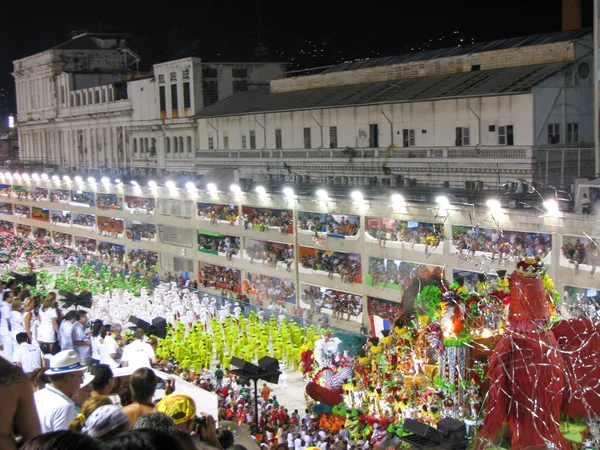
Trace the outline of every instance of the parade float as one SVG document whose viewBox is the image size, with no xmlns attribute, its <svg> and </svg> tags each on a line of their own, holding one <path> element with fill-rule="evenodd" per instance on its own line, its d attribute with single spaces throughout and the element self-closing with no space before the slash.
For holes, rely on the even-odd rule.
<svg viewBox="0 0 600 450">
<path fill-rule="evenodd" d="M 369 440 L 374 446 L 395 435 L 401 438 L 411 433 L 402 427 L 408 419 L 436 428 L 441 419 L 451 417 L 467 424 L 472 436 L 479 430 L 477 447 L 483 449 L 497 444 L 502 448 L 525 449 L 537 445 L 553 445 L 557 448 L 591 448 L 598 438 L 597 416 L 600 411 L 600 358 L 600 327 L 590 319 L 565 320 L 557 315 L 554 306 L 559 297 L 539 258 L 526 258 L 517 264 L 517 270 L 509 275 L 500 271 L 498 279 L 491 283 L 482 278 L 474 291 L 468 291 L 460 279 L 450 285 L 437 272 L 418 279 L 404 291 L 402 306 L 389 329 L 369 339 L 355 357 L 343 350 L 329 349 L 333 356 L 327 361 L 314 357 L 314 368 L 307 376 L 309 383 L 307 390 L 314 412 L 322 413 L 320 420 L 322 427 L 335 431 L 344 425 L 353 440 Z"/>
</svg>

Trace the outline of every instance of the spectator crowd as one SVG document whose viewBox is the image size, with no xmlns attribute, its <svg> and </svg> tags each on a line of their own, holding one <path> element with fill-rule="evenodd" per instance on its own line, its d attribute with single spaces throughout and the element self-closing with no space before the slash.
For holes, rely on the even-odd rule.
<svg viewBox="0 0 600 450">
<path fill-rule="evenodd" d="M 234 225 L 238 217 L 238 207 L 231 205 L 214 204 L 198 202 L 197 205 L 197 217 L 210 220 L 211 224 L 216 226 L 221 221 L 227 221 L 230 225 Z"/>
<path fill-rule="evenodd" d="M 551 251 L 551 236 L 547 234 L 494 229 L 457 227 L 453 234 L 453 241 L 460 254 L 474 255 L 477 252 L 491 253 L 492 259 L 520 259 L 528 255 L 544 257 Z"/>
<path fill-rule="evenodd" d="M 293 245 L 287 244 L 276 244 L 271 242 L 257 241 L 246 241 L 251 244 L 245 249 L 246 254 L 249 258 L 252 265 L 255 261 L 261 261 L 263 265 L 266 265 L 270 267 L 276 267 L 279 262 L 286 263 L 286 271 L 290 272 L 294 257 Z"/>
<path fill-rule="evenodd" d="M 149 215 L 153 213 L 155 209 L 155 199 L 151 198 L 135 197 L 126 196 L 126 204 L 128 209 L 133 210 L 136 214 L 141 210 L 145 211 Z"/>
<path fill-rule="evenodd" d="M 54 224 L 60 223 L 61 224 L 69 224 L 71 221 L 71 212 L 65 211 L 52 211 L 51 218 L 51 223 Z"/>
<path fill-rule="evenodd" d="M 329 278 L 332 278 L 335 273 L 339 274 L 344 283 L 360 282 L 361 278 L 361 264 L 359 255 L 337 252 L 329 252 L 315 249 L 313 254 L 308 255 L 304 254 L 300 256 L 300 262 L 303 268 L 324 271 L 328 273 Z"/>
<path fill-rule="evenodd" d="M 257 296 L 257 304 L 261 305 L 265 304 L 265 301 L 269 303 L 276 302 L 285 302 L 295 297 L 295 285 L 293 281 L 280 279 L 259 274 L 247 273 L 247 283 L 244 283 L 246 292 Z"/>
<path fill-rule="evenodd" d="M 114 194 L 97 194 L 97 207 L 101 209 L 109 209 L 114 210 L 118 209 L 118 210 L 122 209 L 123 201 L 123 196 L 118 196 Z"/>
<path fill-rule="evenodd" d="M 222 253 L 226 255 L 227 260 L 231 260 L 232 256 L 239 253 L 240 245 L 240 238 L 232 236 L 216 236 L 198 233 L 198 249 L 201 251 L 206 251 L 216 253 Z"/>
<path fill-rule="evenodd" d="M 68 190 L 52 189 L 50 192 L 50 197 L 49 197 L 51 202 L 68 202 L 70 198 L 70 191 Z"/>
<path fill-rule="evenodd" d="M 281 232 L 288 233 L 289 229 L 293 223 L 293 214 L 291 210 L 282 210 L 262 208 L 254 208 L 244 207 L 243 221 L 245 230 L 252 226 L 255 230 L 264 232 L 270 227 L 274 227 L 279 228 Z"/>
<path fill-rule="evenodd" d="M 127 238 L 134 241 L 138 241 L 142 239 L 154 240 L 156 236 L 156 224 L 146 223 L 133 223 L 127 226 Z"/>
<path fill-rule="evenodd" d="M 96 223 L 96 216 L 91 214 L 87 214 L 79 213 L 81 214 L 76 214 L 73 219 L 73 224 L 76 225 L 87 227 L 94 227 Z"/>
<path fill-rule="evenodd" d="M 384 319 L 388 320 L 393 321 L 399 317 L 402 312 L 402 306 L 400 302 L 396 302 L 378 298 L 374 297 L 368 297 L 367 303 L 368 313 L 370 316 L 375 315 L 379 316 Z"/>
<path fill-rule="evenodd" d="M 8 203 L 0 202 L 0 213 L 13 215 L 13 205 L 10 203 Z"/>
<path fill-rule="evenodd" d="M 369 273 L 371 277 L 371 285 L 375 286 L 382 282 L 384 288 L 389 284 L 398 286 L 404 288 L 408 286 L 413 278 L 419 276 L 420 269 L 429 271 L 432 267 L 421 264 L 402 261 L 396 261 L 389 259 L 377 258 L 371 257 L 369 260 Z M 432 269 L 442 274 L 442 267 L 436 267 Z"/>
<path fill-rule="evenodd" d="M 98 216 L 98 230 L 101 235 L 115 237 L 120 234 L 124 234 L 125 225 L 123 219 L 111 218 L 110 217 Z"/>
<path fill-rule="evenodd" d="M 207 264 L 201 267 L 199 271 L 199 282 L 206 288 L 210 288 L 228 291 L 231 292 L 240 292 L 241 275 L 239 270 L 225 267 Z"/>
<path fill-rule="evenodd" d="M 591 266 L 591 275 L 593 276 L 596 272 L 597 267 L 600 263 L 600 248 L 594 239 L 563 236 L 563 241 L 566 242 L 562 247 L 562 253 L 569 263 L 574 265 L 575 272 L 577 275 L 579 269 L 579 265 L 583 264 Z"/>
<path fill-rule="evenodd" d="M 155 272 L 158 270 L 158 252 L 153 251 L 149 250 L 137 249 L 130 249 L 128 253 L 128 263 L 131 269 L 136 272 L 140 272 L 140 271 L 145 269 L 146 273 Z"/>
<path fill-rule="evenodd" d="M 86 205 L 92 207 L 95 205 L 94 194 L 90 192 L 75 191 L 71 191 L 71 202 Z"/>
<path fill-rule="evenodd" d="M 49 191 L 47 188 L 37 187 L 31 192 L 31 197 L 33 201 L 47 201 L 49 198 Z"/>
<path fill-rule="evenodd" d="M 25 205 L 16 204 L 15 206 L 14 204 L 14 210 L 15 214 L 17 214 L 25 216 L 29 216 L 31 211 L 30 212 L 30 207 Z"/>
<path fill-rule="evenodd" d="M 328 214 L 323 214 L 311 212 L 299 212 L 298 219 L 298 226 L 301 230 L 305 230 L 313 232 L 321 232 L 331 234 L 335 234 L 347 236 L 355 236 L 358 232 L 360 227 L 359 216 L 336 216 Z"/>
<path fill-rule="evenodd" d="M 31 235 L 32 231 L 32 227 L 28 225 L 22 224 L 18 224 L 16 228 L 16 230 L 17 234 L 21 236 L 28 237 Z"/>
<path fill-rule="evenodd" d="M 362 312 L 363 305 L 361 295 L 343 292 L 330 289 L 325 289 L 315 286 L 308 285 L 303 289 L 302 296 L 303 302 L 310 305 L 310 310 L 311 314 L 321 314 L 323 307 L 332 310 L 332 319 L 343 320 L 349 320 L 353 316 L 359 316 Z"/>
<path fill-rule="evenodd" d="M 100 242 L 98 245 L 98 252 L 101 260 L 110 264 L 114 264 L 123 265 L 125 254 L 125 247 L 122 245 L 114 244 L 107 242 Z"/>
<path fill-rule="evenodd" d="M 374 238 L 376 238 L 380 247 L 385 247 L 386 241 L 397 242 L 401 242 L 411 244 L 421 244 L 430 247 L 436 247 L 443 238 L 443 226 L 439 224 L 406 221 L 400 220 L 386 220 L 384 226 L 372 226 L 368 228 L 368 233 Z"/>
</svg>

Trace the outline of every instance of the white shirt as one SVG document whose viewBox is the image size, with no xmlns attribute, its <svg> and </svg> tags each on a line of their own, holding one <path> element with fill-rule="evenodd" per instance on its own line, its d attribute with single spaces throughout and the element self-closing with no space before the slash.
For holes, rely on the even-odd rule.
<svg viewBox="0 0 600 450">
<path fill-rule="evenodd" d="M 28 374 L 41 367 L 42 354 L 40 348 L 37 346 L 24 342 L 13 349 L 12 360 L 13 363 L 19 362 L 23 370 L 26 374 Z"/>
<path fill-rule="evenodd" d="M 99 339 L 100 340 L 101 339 L 99 335 L 97 336 L 92 336 L 91 339 L 91 344 L 92 354 L 91 358 L 98 361 L 100 360 L 100 355 L 98 350 L 100 345 Z"/>
<path fill-rule="evenodd" d="M 10 313 L 11 334 L 15 337 L 18 333 L 25 332 L 23 313 L 19 311 L 11 310 Z"/>
<path fill-rule="evenodd" d="M 121 362 L 127 362 L 129 367 L 133 368 L 135 370 L 144 367 L 151 368 L 151 360 L 156 356 L 153 348 L 147 343 L 145 343 L 140 340 L 135 340 L 124 347 Z"/>
<path fill-rule="evenodd" d="M 98 348 L 100 364 L 104 364 L 109 365 L 111 369 L 116 368 L 120 366 L 120 359 L 116 360 L 109 355 L 119 353 L 119 346 L 115 339 L 109 335 L 105 335 L 104 342 L 100 344 Z"/>
<path fill-rule="evenodd" d="M 85 330 L 82 324 L 78 322 L 74 322 L 72 329 L 72 341 L 89 341 L 89 338 L 85 335 Z M 74 348 L 78 355 L 80 359 L 84 364 L 91 356 L 91 345 L 73 345 Z"/>
<path fill-rule="evenodd" d="M 34 398 L 41 425 L 41 429 L 42 433 L 47 433 L 55 431 L 66 430 L 69 423 L 77 417 L 78 409 L 73 401 L 63 393 L 50 385 L 46 385 L 46 387 L 34 393 Z"/>
<path fill-rule="evenodd" d="M 10 321 L 11 303 L 0 300 L 0 313 L 1 317 L 0 326 L 0 335 L 10 335 L 9 327 L 8 326 L 8 322 Z"/>
<path fill-rule="evenodd" d="M 73 349 L 72 330 L 74 324 L 66 320 L 62 320 L 59 327 L 60 339 L 59 343 L 61 348 L 61 351 Z"/>
</svg>

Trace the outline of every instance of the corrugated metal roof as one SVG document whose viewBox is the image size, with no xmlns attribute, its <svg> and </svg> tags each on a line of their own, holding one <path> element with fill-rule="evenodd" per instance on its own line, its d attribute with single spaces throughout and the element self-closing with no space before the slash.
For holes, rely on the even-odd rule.
<svg viewBox="0 0 600 450">
<path fill-rule="evenodd" d="M 81 35 L 60 44 L 51 49 L 76 50 L 90 50 L 107 49 L 99 44 L 98 40 L 109 39 L 114 39 L 119 40 L 128 38 L 132 35 L 123 33 L 85 33 Z"/>
<path fill-rule="evenodd" d="M 418 101 L 440 98 L 490 95 L 528 92 L 531 88 L 547 78 L 563 69 L 571 63 L 553 63 L 482 71 L 400 80 L 278 93 L 270 93 L 268 88 L 252 90 L 234 95 L 204 109 L 196 117 L 209 117 L 264 112 L 358 105 L 367 104 Z"/>
<path fill-rule="evenodd" d="M 321 73 L 327 73 L 361 69 L 380 66 L 391 65 L 419 61 L 423 61 L 446 57 L 457 56 L 511 48 L 516 48 L 529 46 L 571 41 L 578 39 L 587 34 L 593 32 L 591 28 L 577 30 L 553 32 L 528 36 L 510 38 L 480 43 L 469 45 L 417 52 L 385 57 L 354 61 L 342 63 L 329 68 Z"/>
</svg>

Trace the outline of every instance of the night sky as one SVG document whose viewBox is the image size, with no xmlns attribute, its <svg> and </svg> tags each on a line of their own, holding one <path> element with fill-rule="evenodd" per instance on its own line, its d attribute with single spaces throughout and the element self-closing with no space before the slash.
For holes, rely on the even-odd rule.
<svg viewBox="0 0 600 450">
<path fill-rule="evenodd" d="M 506 0 L 499 2 L 476 0 L 446 0 L 347 2 L 335 0 L 308 0 L 295 2 L 260 0 L 236 1 L 232 0 L 176 1 L 107 0 L 95 2 L 65 0 L 60 2 L 30 2 L 10 0 L 2 6 L 3 19 L 0 23 L 0 114 L 15 107 L 11 61 L 46 49 L 69 39 L 69 32 L 76 30 L 101 31 L 125 31 L 133 33 L 139 41 L 150 45 L 158 59 L 165 59 L 199 37 L 222 38 L 232 41 L 257 38 L 257 5 L 260 1 L 260 36 L 263 43 L 284 61 L 292 61 L 295 68 L 324 65 L 348 59 L 401 53 L 425 46 L 440 47 L 456 45 L 461 42 L 473 42 L 561 30 L 561 0 Z M 583 0 L 583 26 L 592 26 L 592 0 Z"/>
</svg>

